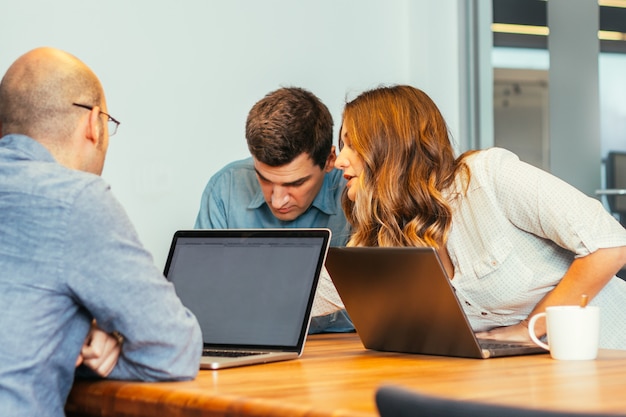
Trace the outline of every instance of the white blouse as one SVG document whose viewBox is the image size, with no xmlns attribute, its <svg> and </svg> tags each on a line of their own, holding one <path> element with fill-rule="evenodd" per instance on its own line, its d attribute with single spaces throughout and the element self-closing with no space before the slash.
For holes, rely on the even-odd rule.
<svg viewBox="0 0 626 417">
<path fill-rule="evenodd" d="M 493 148 L 470 156 L 467 160 L 471 173 L 471 181 L 466 195 L 462 196 L 463 184 L 459 179 L 448 195 L 452 199 L 453 221 L 447 244 L 447 248 L 455 270 L 452 283 L 474 330 L 481 331 L 496 327 L 513 325 L 526 318 L 537 303 L 558 284 L 575 257 L 582 257 L 602 248 L 626 245 L 626 230 L 605 209 L 599 201 L 584 194 L 558 178 L 519 160 L 517 156 L 505 149 Z M 626 282 L 615 276 L 590 303 L 601 307 L 600 347 L 626 349 Z"/>
</svg>

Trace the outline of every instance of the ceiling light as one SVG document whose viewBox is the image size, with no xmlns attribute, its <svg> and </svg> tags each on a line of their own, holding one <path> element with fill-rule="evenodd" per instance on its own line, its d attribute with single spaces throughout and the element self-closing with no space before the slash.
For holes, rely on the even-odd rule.
<svg viewBox="0 0 626 417">
<path fill-rule="evenodd" d="M 599 32 L 598 36 L 600 40 L 623 41 L 626 41 L 626 33 L 617 32 L 609 31 L 599 31 Z"/>
<path fill-rule="evenodd" d="M 626 0 L 599 0 L 598 3 L 600 6 L 611 7 L 626 8 Z"/>
<path fill-rule="evenodd" d="M 547 36 L 549 35 L 549 28 L 541 26 L 521 25 L 510 24 L 494 23 L 492 26 L 492 31 L 496 33 L 502 33 L 526 35 Z M 626 41 L 626 33 L 611 31 L 598 31 L 598 37 L 600 40 L 621 41 Z M 626 3 L 626 0 L 623 2 Z"/>
<path fill-rule="evenodd" d="M 520 25 L 513 24 L 493 23 L 492 26 L 492 32 L 506 33 L 517 34 L 532 35 L 547 36 L 549 33 L 549 28 L 542 26 Z"/>
</svg>

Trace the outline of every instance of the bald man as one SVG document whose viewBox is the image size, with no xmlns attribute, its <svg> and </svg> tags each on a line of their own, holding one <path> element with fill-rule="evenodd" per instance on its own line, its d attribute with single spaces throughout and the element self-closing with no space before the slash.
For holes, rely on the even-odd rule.
<svg viewBox="0 0 626 417">
<path fill-rule="evenodd" d="M 101 176 L 110 136 L 120 123 L 108 114 L 103 88 L 95 74 L 76 57 L 53 48 L 38 48 L 18 58 L 7 71 L 0 84 L 0 289 L 0 416 L 64 416 L 63 408 L 73 382 L 77 365 L 81 374 L 148 381 L 193 379 L 197 373 L 202 346 L 200 330 L 196 318 L 182 304 L 139 240 L 125 212 Z"/>
</svg>

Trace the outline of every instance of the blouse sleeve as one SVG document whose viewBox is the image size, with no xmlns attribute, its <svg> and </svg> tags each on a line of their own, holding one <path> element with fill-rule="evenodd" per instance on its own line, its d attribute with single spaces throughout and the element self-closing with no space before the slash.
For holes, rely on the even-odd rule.
<svg viewBox="0 0 626 417">
<path fill-rule="evenodd" d="M 485 170 L 477 175 L 486 175 L 485 179 L 493 184 L 494 196 L 508 218 L 516 227 L 552 241 L 558 245 L 575 253 L 577 257 L 584 256 L 601 248 L 626 245 L 626 231 L 614 217 L 610 215 L 599 201 L 586 195 L 557 177 L 522 161 L 514 154 L 503 149 L 494 148 L 484 153 Z"/>
</svg>

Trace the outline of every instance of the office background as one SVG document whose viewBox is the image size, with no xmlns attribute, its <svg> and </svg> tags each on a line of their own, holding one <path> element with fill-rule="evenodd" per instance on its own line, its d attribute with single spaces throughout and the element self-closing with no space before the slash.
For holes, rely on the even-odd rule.
<svg viewBox="0 0 626 417">
<path fill-rule="evenodd" d="M 271 89 L 293 85 L 308 88 L 330 107 L 338 131 L 343 103 L 362 91 L 382 84 L 409 83 L 426 91 L 439 104 L 460 150 L 493 144 L 492 117 L 493 104 L 490 74 L 468 69 L 491 65 L 491 49 L 475 49 L 471 36 L 490 36 L 489 22 L 480 23 L 480 31 L 468 31 L 468 3 L 462 0 L 329 0 L 309 1 L 279 0 L 132 0 L 66 0 L 55 2 L 44 0 L 20 0 L 4 6 L 0 34 L 0 70 L 2 74 L 19 55 L 37 46 L 54 46 L 75 54 L 98 74 L 106 90 L 109 112 L 123 123 L 111 141 L 103 175 L 127 211 L 146 247 L 154 254 L 157 266 L 164 264 L 173 231 L 193 227 L 202 190 L 210 176 L 229 161 L 249 156 L 244 139 L 244 121 L 251 106 Z M 626 132 L 624 106 L 613 115 L 622 132 Z M 479 92 L 468 79 L 486 77 Z M 612 89 L 614 97 L 626 97 L 622 80 L 619 89 Z M 488 16 L 489 2 L 477 2 L 485 8 L 477 15 Z M 472 99 L 472 94 L 482 95 L 481 100 Z M 470 101 L 486 108 L 469 106 Z M 614 74 L 625 73 L 618 67 Z"/>
<path fill-rule="evenodd" d="M 122 123 L 116 136 L 112 137 L 103 175 L 125 207 L 147 248 L 154 254 L 157 265 L 163 266 L 172 233 L 177 229 L 192 228 L 198 210 L 200 195 L 209 177 L 227 162 L 248 156 L 244 135 L 245 120 L 250 107 L 266 93 L 282 86 L 296 85 L 311 90 L 330 107 L 337 130 L 345 98 L 383 83 L 411 83 L 427 91 L 440 105 L 455 135 L 459 136 L 459 84 L 458 5 L 456 1 L 368 0 L 317 1 L 265 0 L 261 1 L 245 0 L 114 0 L 106 1 L 84 0 L 21 0 L 4 7 L 0 35 L 0 71 L 3 75 L 10 63 L 27 50 L 44 45 L 58 47 L 78 56 L 98 74 L 106 90 L 109 112 Z"/>
</svg>

